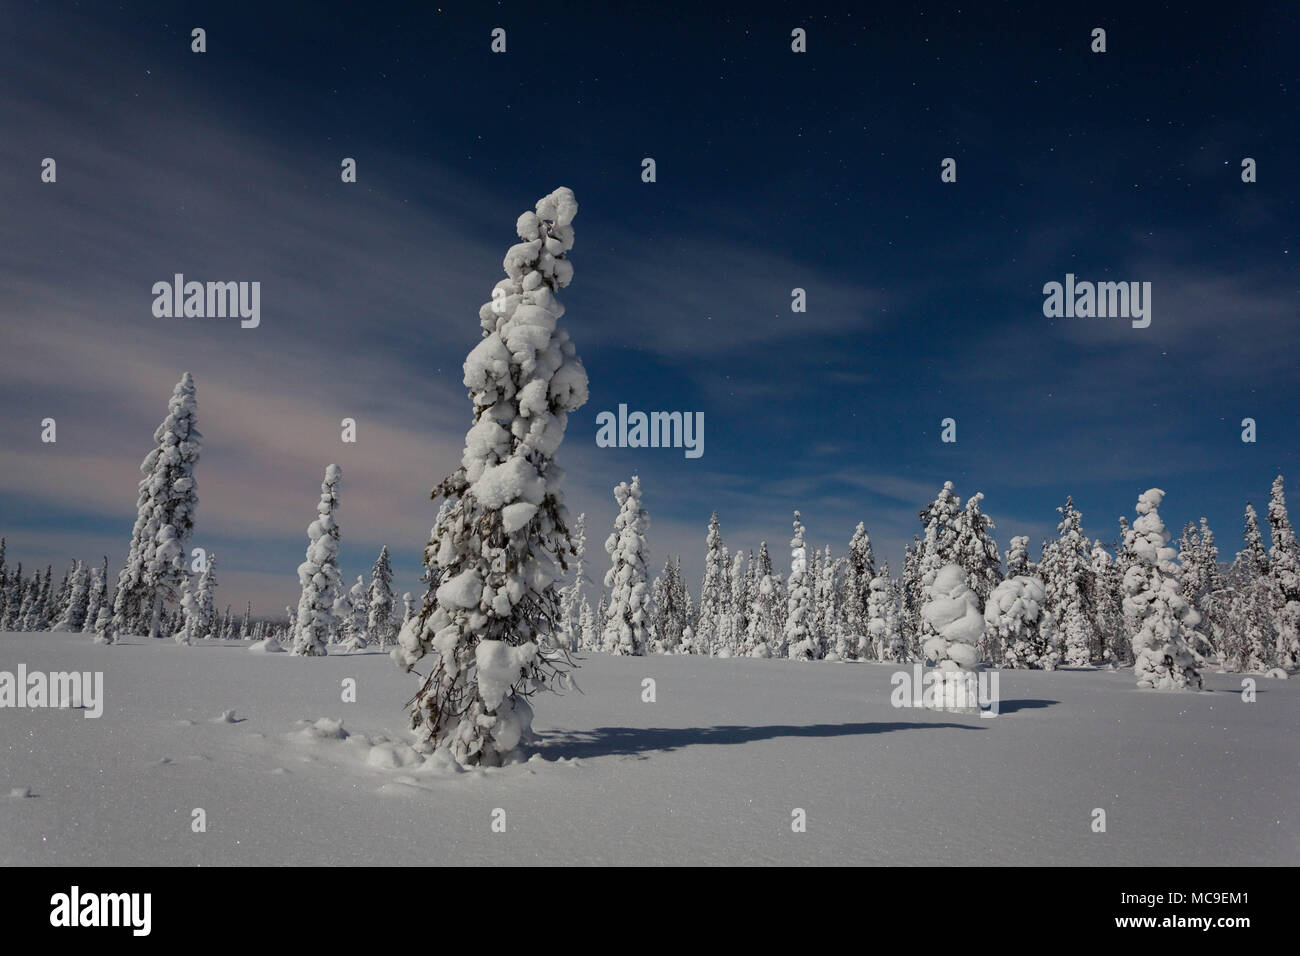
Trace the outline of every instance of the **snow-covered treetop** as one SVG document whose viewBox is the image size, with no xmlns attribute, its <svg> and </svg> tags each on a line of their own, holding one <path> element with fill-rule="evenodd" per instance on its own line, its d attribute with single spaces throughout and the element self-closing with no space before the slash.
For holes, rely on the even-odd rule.
<svg viewBox="0 0 1300 956">
<path fill-rule="evenodd" d="M 1177 551 L 1167 546 L 1171 536 L 1157 511 L 1165 494 L 1161 489 L 1150 489 L 1140 495 L 1136 508 L 1139 517 L 1135 520 L 1126 540 L 1129 551 L 1142 563 L 1158 567 L 1173 562 Z"/>
<path fill-rule="evenodd" d="M 790 542 L 792 565 L 792 574 L 802 574 L 807 568 L 807 557 L 804 530 L 801 520 L 800 512 L 796 510 L 794 514 L 793 525 L 794 534 Z"/>
<path fill-rule="evenodd" d="M 568 415 L 586 402 L 589 392 L 586 372 L 566 332 L 557 325 L 565 310 L 553 293 L 569 284 L 574 271 L 564 256 L 573 246 L 572 220 L 578 209 L 571 190 L 564 186 L 537 202 L 536 212 L 520 215 L 516 228 L 521 241 L 507 252 L 504 265 L 508 278 L 499 281 L 479 314 L 484 337 L 465 359 L 463 380 L 475 405 L 476 421 L 468 433 L 462 460 L 466 480 L 479 504 L 489 510 L 502 509 L 507 534 L 526 526 L 547 493 L 557 488 L 563 472 L 548 462 L 563 439 Z"/>
</svg>

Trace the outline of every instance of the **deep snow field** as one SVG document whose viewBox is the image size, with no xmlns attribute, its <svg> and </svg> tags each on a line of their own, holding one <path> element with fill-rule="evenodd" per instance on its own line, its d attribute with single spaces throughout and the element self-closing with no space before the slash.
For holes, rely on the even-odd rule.
<svg viewBox="0 0 1300 956">
<path fill-rule="evenodd" d="M 1001 672 L 1001 715 L 993 719 L 891 707 L 891 675 L 899 665 L 588 655 L 576 675 L 578 690 L 534 698 L 541 739 L 532 760 L 508 768 L 457 773 L 444 767 L 402 767 L 405 719 L 414 681 L 377 650 L 311 659 L 249 653 L 245 643 L 202 642 L 192 647 L 134 637 L 106 648 L 77 633 L 0 634 L 0 671 L 104 671 L 104 714 L 89 720 L 77 709 L 0 709 L 0 865 L 683 864 L 1007 864 L 1300 864 L 1300 681 L 1257 678 L 1258 700 L 1242 702 L 1240 676 L 1209 673 L 1200 695 L 1138 691 L 1125 671 Z M 342 703 L 342 681 L 357 680 L 357 703 Z M 807 832 L 791 832 L 793 809 L 807 811 Z M 206 811 L 207 832 L 191 832 L 193 808 Z M 1092 833 L 1093 808 L 1106 810 L 1106 833 Z M 656 703 L 641 701 L 645 677 L 656 679 Z M 505 833 L 491 828 L 496 808 L 505 810 Z M 348 736 L 331 735 L 329 721 L 341 719 Z"/>
</svg>

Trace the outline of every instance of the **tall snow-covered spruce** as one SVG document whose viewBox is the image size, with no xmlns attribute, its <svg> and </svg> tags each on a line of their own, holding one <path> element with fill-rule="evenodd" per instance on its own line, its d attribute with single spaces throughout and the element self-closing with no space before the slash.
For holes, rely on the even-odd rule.
<svg viewBox="0 0 1300 956">
<path fill-rule="evenodd" d="M 325 656 L 327 644 L 338 635 L 342 623 L 335 609 L 335 599 L 341 591 L 342 580 L 338 567 L 340 528 L 333 514 L 339 503 L 339 488 L 341 481 L 341 470 L 337 464 L 327 466 L 317 510 L 317 517 L 308 527 L 309 542 L 304 561 L 297 570 L 302 591 L 295 619 L 292 654 L 296 656 Z"/>
<path fill-rule="evenodd" d="M 606 539 L 605 550 L 610 555 L 611 565 L 604 578 L 604 584 L 611 594 L 603 623 L 602 648 L 609 653 L 638 656 L 646 652 L 648 637 L 650 592 L 647 587 L 647 553 L 645 535 L 648 525 L 648 517 L 641 503 L 641 490 L 638 476 L 633 476 L 631 483 L 622 482 L 613 490 L 620 509 L 613 533 Z"/>
<path fill-rule="evenodd" d="M 119 577 L 114 606 L 114 631 L 141 631 L 147 628 L 150 637 L 162 637 L 164 612 L 170 611 L 188 574 L 185 564 L 186 544 L 193 529 L 198 501 L 194 472 L 200 453 L 202 437 L 196 426 L 197 401 L 193 377 L 186 371 L 174 388 L 167 415 L 154 434 L 155 447 L 144 459 L 139 469 L 145 476 L 138 486 L 137 515 L 126 560 Z"/>
<path fill-rule="evenodd" d="M 1126 544 L 1134 557 L 1124 576 L 1124 614 L 1133 633 L 1134 671 L 1139 687 L 1166 690 L 1201 689 L 1202 680 L 1188 646 L 1188 636 L 1200 621 L 1200 614 L 1183 600 L 1179 567 L 1175 560 L 1176 550 L 1168 546 L 1170 536 L 1158 512 L 1165 492 L 1151 488 L 1140 496 L 1137 505 L 1138 518 L 1127 533 Z"/>
<path fill-rule="evenodd" d="M 516 227 L 520 242 L 509 249 L 503 262 L 506 274 L 478 313 L 484 336 L 464 362 L 464 381 L 474 408 L 474 423 L 467 433 L 461 467 L 434 489 L 433 496 L 453 503 L 436 524 L 424 557 L 429 586 L 421 608 L 404 623 L 393 658 L 409 672 L 428 656 L 428 668 L 412 701 L 411 720 L 422 751 L 443 751 L 462 764 L 493 766 L 512 761 L 531 734 L 532 710 L 526 697 L 560 666 L 554 655 L 541 653 L 539 643 L 560 628 L 557 584 L 572 549 L 561 492 L 563 471 L 552 461 L 564 435 L 568 415 L 587 401 L 587 375 L 567 334 L 557 324 L 564 311 L 554 293 L 568 285 L 574 272 L 566 257 L 574 242 L 572 222 L 578 207 L 571 190 L 562 186 L 519 217 Z"/>
<path fill-rule="evenodd" d="M 366 601 L 367 611 L 366 631 L 368 640 L 376 643 L 382 649 L 393 643 L 395 638 L 395 597 L 392 589 L 393 575 L 387 547 L 385 544 L 372 568 L 370 583 Z"/>
</svg>

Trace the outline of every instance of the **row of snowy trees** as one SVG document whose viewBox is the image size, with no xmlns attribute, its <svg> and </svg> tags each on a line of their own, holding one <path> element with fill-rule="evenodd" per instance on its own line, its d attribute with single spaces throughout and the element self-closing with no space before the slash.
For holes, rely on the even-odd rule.
<svg viewBox="0 0 1300 956">
<path fill-rule="evenodd" d="M 69 565 L 58 588 L 52 585 L 52 565 L 25 577 L 21 564 L 11 568 L 6 561 L 6 541 L 0 537 L 0 631 L 56 631 L 94 634 L 104 643 L 112 643 L 117 631 L 112 625 L 114 602 L 107 555 L 95 567 L 76 559 Z M 251 602 L 240 616 L 228 603 L 223 613 L 215 605 L 215 555 L 209 555 L 203 572 L 198 575 L 195 590 L 191 593 L 189 580 L 183 581 L 181 599 L 176 607 L 162 610 L 160 631 L 165 634 L 188 634 L 192 637 L 231 640 L 247 638 L 258 640 L 286 629 L 272 622 L 252 619 Z"/>
<path fill-rule="evenodd" d="M 982 512 L 983 493 L 961 502 L 950 481 L 920 514 L 921 530 L 907 548 L 901 576 L 892 577 L 886 561 L 877 566 L 868 533 L 859 523 L 842 558 L 809 547 L 799 513 L 795 512 L 788 573 L 775 569 L 765 541 L 747 556 L 728 552 L 715 511 L 707 529 L 704 574 L 697 605 L 682 574 L 680 558 L 669 558 L 658 577 L 648 580 L 647 520 L 638 477 L 615 488 L 620 513 L 605 547 L 611 563 L 598 596 L 584 590 L 585 526 L 575 542 L 579 569 L 563 589 L 558 643 L 568 650 L 598 650 L 616 654 L 689 653 L 713 656 L 789 657 L 796 659 L 923 661 L 937 629 L 923 613 L 928 593 L 943 568 L 957 566 L 985 625 L 974 648 L 977 660 L 1007 667 L 1053 669 L 1058 666 L 1133 665 L 1156 686 L 1196 682 L 1188 674 L 1211 663 L 1236 672 L 1295 668 L 1300 662 L 1300 556 L 1279 475 L 1268 505 L 1273 547 L 1266 551 L 1254 507 L 1246 506 L 1243 549 L 1230 565 L 1223 565 L 1207 520 L 1187 525 L 1176 550 L 1157 512 L 1164 493 L 1154 488 L 1140 496 L 1133 525 L 1120 517 L 1118 541 L 1110 546 L 1085 534 L 1082 515 L 1070 497 L 1060 509 L 1056 537 L 1042 544 L 1040 561 L 1031 561 L 1028 538 L 1013 536 L 1004 560 L 993 537 L 994 522 Z M 1171 642 L 1180 648 L 1175 655 L 1162 650 Z"/>
<path fill-rule="evenodd" d="M 338 566 L 341 532 L 337 519 L 342 473 L 338 464 L 330 464 L 326 469 L 315 518 L 308 527 L 308 545 L 304 562 L 297 568 L 301 592 L 297 609 L 287 608 L 292 654 L 300 656 L 323 656 L 331 643 L 350 651 L 373 644 L 381 649 L 395 644 L 399 630 L 412 613 L 411 594 L 404 594 L 403 613 L 399 616 L 393 589 L 393 574 L 387 547 L 383 546 L 372 568 L 369 584 L 361 574 L 350 588 L 346 589 Z M 269 640 L 260 646 L 263 651 L 277 649 Z"/>
<path fill-rule="evenodd" d="M 411 611 L 410 594 L 405 595 L 403 614 L 398 611 L 392 588 L 393 575 L 386 545 L 373 566 L 369 586 L 362 577 L 346 592 L 338 569 L 339 527 L 335 517 L 342 473 L 336 464 L 328 466 L 315 521 L 309 526 L 307 558 L 299 568 L 301 596 L 297 610 L 287 607 L 288 619 L 283 625 L 251 620 L 251 604 L 239 623 L 227 605 L 224 617 L 216 610 L 216 555 L 197 548 L 191 565 L 188 545 L 194 529 L 198 500 L 195 472 L 203 438 L 197 428 L 197 397 L 193 377 L 187 371 L 173 389 L 166 416 L 154 433 L 154 446 L 141 464 L 136 518 L 127 555 L 115 589 L 110 589 L 107 557 L 99 568 L 74 561 L 57 592 L 52 587 L 52 566 L 25 579 L 20 565 L 10 573 L 0 539 L 0 630 L 93 632 L 100 643 L 113 643 L 119 633 L 173 635 L 180 644 L 202 639 L 252 639 L 264 650 L 278 650 L 283 641 L 301 656 L 322 655 L 330 642 L 354 649 L 373 643 L 381 647 L 395 644 L 399 628 Z"/>
</svg>

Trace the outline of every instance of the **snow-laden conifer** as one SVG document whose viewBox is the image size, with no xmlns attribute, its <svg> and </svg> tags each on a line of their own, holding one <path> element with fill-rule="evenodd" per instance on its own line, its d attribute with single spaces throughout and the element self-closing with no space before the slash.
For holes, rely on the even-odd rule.
<svg viewBox="0 0 1300 956">
<path fill-rule="evenodd" d="M 183 580 L 181 596 L 179 603 L 182 625 L 174 632 L 174 639 L 177 644 L 192 645 L 196 639 L 202 637 L 199 607 L 197 599 L 193 592 L 189 578 Z"/>
<path fill-rule="evenodd" d="M 994 521 L 982 512 L 980 505 L 984 498 L 983 492 L 979 492 L 967 499 L 966 505 L 956 521 L 956 539 L 954 545 L 954 561 L 962 566 L 967 572 L 968 585 L 975 594 L 982 613 L 989 594 L 1002 578 L 999 549 L 991 533 L 995 528 Z"/>
<path fill-rule="evenodd" d="M 1019 576 L 1033 576 L 1036 572 L 1036 567 L 1030 559 L 1028 548 L 1030 539 L 1026 536 L 1015 536 L 1010 539 L 1009 547 L 1006 556 L 1006 574 L 1007 578 Z"/>
<path fill-rule="evenodd" d="M 783 640 L 788 657 L 797 660 L 816 660 L 822 656 L 819 638 L 813 632 L 812 607 L 812 591 L 808 579 L 808 560 L 804 530 L 799 511 L 795 511 L 793 523 L 794 534 L 790 542 L 791 556 L 791 570 L 788 582 L 788 594 Z"/>
<path fill-rule="evenodd" d="M 859 522 L 850 541 L 844 585 L 845 592 L 842 603 L 842 613 L 845 628 L 852 641 L 856 642 L 856 652 L 859 656 L 870 657 L 869 608 L 873 580 L 876 574 L 874 552 L 863 522 Z"/>
<path fill-rule="evenodd" d="M 694 630 L 694 646 L 697 653 L 716 656 L 719 651 L 723 609 L 729 591 L 728 570 L 717 512 L 713 511 L 710 519 L 706 541 L 705 570 L 702 582 L 697 617 L 697 625 Z"/>
<path fill-rule="evenodd" d="M 94 633 L 100 610 L 104 605 L 106 600 L 107 574 L 107 557 L 102 565 L 91 569 L 88 588 L 86 612 L 81 630 L 82 633 Z"/>
<path fill-rule="evenodd" d="M 345 650 L 352 651 L 364 648 L 369 642 L 368 622 L 369 612 L 367 601 L 368 590 L 363 575 L 359 575 L 349 592 L 347 602 L 348 612 L 342 623 L 342 645 Z"/>
<path fill-rule="evenodd" d="M 226 636 L 218 624 L 215 602 L 215 591 L 217 584 L 215 573 L 216 557 L 215 553 L 209 553 L 206 558 L 203 570 L 200 575 L 194 594 L 196 609 L 196 628 L 193 638 L 217 638 Z"/>
<path fill-rule="evenodd" d="M 584 579 L 584 569 L 586 542 L 585 512 L 578 515 L 572 535 L 574 560 L 571 579 L 560 592 L 560 645 L 568 650 L 577 650 L 580 643 L 580 624 L 579 615 Z"/>
<path fill-rule="evenodd" d="M 411 717 L 423 750 L 443 749 L 462 764 L 497 765 L 515 759 L 521 744 L 531 737 L 532 710 L 526 698 L 557 664 L 540 646 L 553 635 L 559 610 L 557 586 L 572 551 L 561 487 L 563 471 L 553 463 L 570 415 L 587 400 L 587 375 L 566 332 L 557 324 L 564 311 L 555 294 L 570 283 L 574 269 L 566 258 L 574 239 L 572 223 L 578 207 L 571 190 L 562 186 L 519 217 L 515 228 L 521 241 L 508 250 L 504 262 L 507 278 L 499 281 L 479 314 L 483 337 L 466 359 L 463 378 L 474 407 L 475 422 L 467 434 L 461 467 L 434 490 L 435 496 L 455 503 L 436 526 L 425 557 L 429 586 L 421 610 L 404 624 L 394 658 L 408 671 L 430 655 L 428 670 L 414 699 Z"/>
<path fill-rule="evenodd" d="M 1123 614 L 1123 580 L 1119 564 L 1098 539 L 1093 545 L 1090 565 L 1093 575 L 1093 594 L 1091 604 L 1094 615 L 1094 630 L 1102 644 L 1101 655 L 1111 663 L 1117 665 L 1129 665 L 1132 661 L 1131 641 Z"/>
<path fill-rule="evenodd" d="M 1187 632 L 1194 631 L 1200 619 L 1198 612 L 1183 600 L 1175 549 L 1168 547 L 1170 536 L 1158 512 L 1165 492 L 1151 488 L 1139 497 L 1137 507 L 1138 517 L 1129 532 L 1127 543 L 1134 560 L 1125 575 L 1124 613 L 1133 634 L 1134 672 L 1139 687 L 1163 690 L 1199 689 L 1203 682 L 1187 645 Z"/>
<path fill-rule="evenodd" d="M 69 592 L 64 611 L 53 629 L 63 631 L 80 632 L 84 626 L 89 607 L 90 572 L 81 561 L 77 561 L 69 582 Z"/>
<path fill-rule="evenodd" d="M 294 656 L 323 656 L 327 654 L 327 646 L 338 634 L 340 623 L 334 609 L 335 598 L 342 586 L 338 565 L 340 529 L 334 514 L 339 505 L 341 470 L 336 463 L 327 467 L 315 518 L 308 527 L 308 543 L 304 562 L 297 568 L 301 594 L 295 618 L 292 651 Z"/>
<path fill-rule="evenodd" d="M 984 628 L 984 618 L 978 607 L 978 599 L 967 583 L 967 571 L 961 566 L 954 563 L 940 568 L 925 589 L 926 602 L 922 608 L 922 615 L 933 635 L 927 639 L 923 652 L 927 659 L 934 661 L 940 676 L 938 708 L 967 712 L 978 710 L 978 703 L 973 697 L 974 686 L 965 679 L 978 668 L 977 648 Z"/>
<path fill-rule="evenodd" d="M 185 563 L 186 546 L 193 529 L 198 499 L 194 472 L 201 450 L 201 435 L 196 426 L 197 399 L 193 377 L 186 371 L 172 392 L 167 415 L 154 434 L 155 448 L 144 458 L 139 469 L 144 476 L 138 487 L 137 516 L 125 564 L 119 576 L 114 606 L 115 630 L 144 631 L 152 637 L 161 637 L 164 613 L 169 612 L 188 573 Z"/>
<path fill-rule="evenodd" d="M 1047 612 L 1052 616 L 1055 629 L 1063 644 L 1064 663 L 1069 666 L 1087 666 L 1091 661 L 1094 642 L 1093 613 L 1090 601 L 1091 592 L 1090 541 L 1082 532 L 1082 517 L 1070 496 L 1065 505 L 1057 509 L 1062 516 L 1058 526 L 1058 537 L 1045 546 L 1038 572 L 1046 587 Z"/>
<path fill-rule="evenodd" d="M 991 652 L 1005 668 L 1054 670 L 1060 659 L 1051 617 L 1045 613 L 1045 586 L 1037 576 L 1020 575 L 1004 579 L 991 594 L 984 613 L 986 631 L 990 634 L 988 643 Z"/>
<path fill-rule="evenodd" d="M 611 565 L 604 578 L 604 585 L 610 595 L 604 624 L 603 647 L 607 652 L 620 655 L 640 655 L 646 653 L 649 597 L 646 566 L 647 552 L 645 533 L 648 527 L 648 517 L 642 505 L 639 477 L 633 476 L 631 483 L 621 482 L 615 489 L 615 496 L 620 508 L 613 531 L 606 541 L 605 550 L 610 557 Z"/>
<path fill-rule="evenodd" d="M 366 598 L 367 615 L 366 630 L 368 640 L 383 649 L 394 643 L 396 638 L 397 626 L 393 588 L 393 574 L 387 548 L 384 544 L 372 568 L 371 578 Z"/>
<path fill-rule="evenodd" d="M 887 560 L 880 567 L 870 583 L 866 637 L 862 645 L 862 657 L 883 661 L 904 661 L 908 655 L 902 632 L 898 602 L 898 591 L 890 577 Z"/>
<path fill-rule="evenodd" d="M 720 623 L 718 656 L 733 657 L 742 655 L 748 617 L 749 601 L 747 586 L 748 579 L 745 572 L 744 555 L 738 551 L 730 560 L 728 585 L 729 591 L 727 606 Z"/>
<path fill-rule="evenodd" d="M 1272 547 L 1270 553 L 1270 571 L 1273 583 L 1275 603 L 1275 665 L 1286 670 L 1300 666 L 1300 546 L 1288 515 L 1284 492 L 1283 476 L 1279 475 L 1273 483 L 1270 500 L 1268 518 L 1272 533 Z"/>
</svg>

